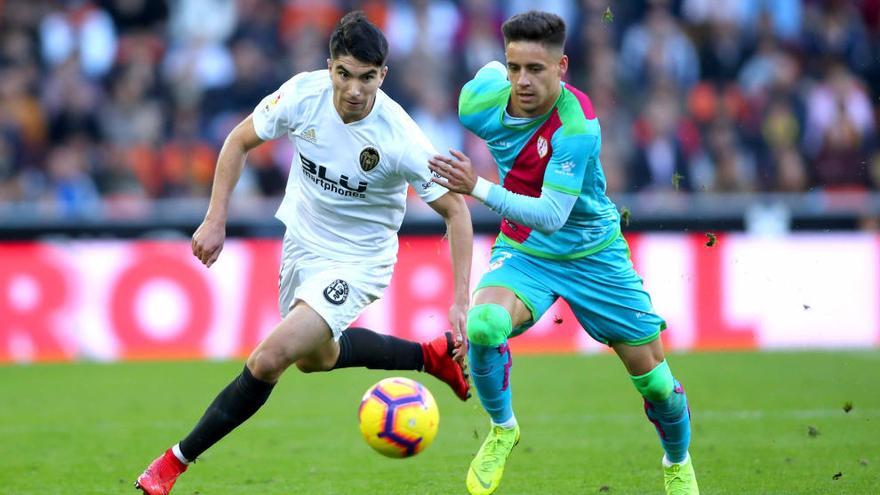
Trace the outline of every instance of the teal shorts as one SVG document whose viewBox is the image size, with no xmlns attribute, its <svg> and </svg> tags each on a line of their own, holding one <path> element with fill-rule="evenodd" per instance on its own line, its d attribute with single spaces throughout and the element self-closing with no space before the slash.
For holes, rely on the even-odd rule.
<svg viewBox="0 0 880 495">
<path fill-rule="evenodd" d="M 655 340 L 666 327 L 666 322 L 655 313 L 650 298 L 632 264 L 628 246 L 621 234 L 605 248 L 596 253 L 574 260 L 556 260 L 537 257 L 518 250 L 500 240 L 493 247 L 489 268 L 476 288 L 501 287 L 512 290 L 531 312 L 532 319 L 512 331 L 512 337 L 521 334 L 533 325 L 560 296 L 568 303 L 580 324 L 592 338 L 605 344 L 618 343 L 641 345 Z"/>
</svg>

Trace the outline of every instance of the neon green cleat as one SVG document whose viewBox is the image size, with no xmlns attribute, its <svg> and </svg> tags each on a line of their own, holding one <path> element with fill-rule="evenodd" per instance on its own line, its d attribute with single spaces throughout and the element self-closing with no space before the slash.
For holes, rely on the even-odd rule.
<svg viewBox="0 0 880 495">
<path fill-rule="evenodd" d="M 699 490 L 690 456 L 688 453 L 683 462 L 675 464 L 669 463 L 664 456 L 663 462 L 664 472 L 664 482 L 667 495 L 699 495 Z"/>
<path fill-rule="evenodd" d="M 518 424 L 513 430 L 499 426 L 493 426 L 483 444 L 471 463 L 467 475 L 466 484 L 470 495 L 487 495 L 493 493 L 499 486 L 503 475 L 505 464 L 513 448 L 520 440 L 520 429 Z"/>
</svg>

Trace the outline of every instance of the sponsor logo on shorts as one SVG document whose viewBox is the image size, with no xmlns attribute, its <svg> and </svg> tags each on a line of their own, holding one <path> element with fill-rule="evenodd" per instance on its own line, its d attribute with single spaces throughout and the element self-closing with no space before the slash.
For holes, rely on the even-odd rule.
<svg viewBox="0 0 880 495">
<path fill-rule="evenodd" d="M 379 163 L 380 159 L 380 155 L 377 149 L 371 146 L 368 146 L 361 150 L 359 157 L 360 168 L 365 172 L 368 172 L 374 169 Z"/>
<path fill-rule="evenodd" d="M 323 294 L 327 301 L 335 305 L 340 305 L 346 301 L 349 293 L 349 287 L 347 282 L 340 279 L 336 279 L 324 289 Z"/>
<path fill-rule="evenodd" d="M 499 268 L 503 265 L 504 261 L 512 257 L 512 253 L 502 253 L 499 258 L 489 264 L 488 271 L 493 271 Z"/>
</svg>

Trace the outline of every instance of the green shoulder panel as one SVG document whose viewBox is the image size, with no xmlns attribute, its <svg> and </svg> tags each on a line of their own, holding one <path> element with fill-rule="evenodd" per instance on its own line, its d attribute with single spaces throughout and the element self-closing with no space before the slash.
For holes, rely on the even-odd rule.
<svg viewBox="0 0 880 495">
<path fill-rule="evenodd" d="M 576 96 L 566 88 L 563 88 L 561 97 L 557 107 L 562 126 L 563 135 L 566 136 L 590 134 L 599 134 L 599 129 L 598 119 L 587 119 L 581 106 Z"/>
<path fill-rule="evenodd" d="M 485 67 L 477 73 L 474 79 L 468 82 L 462 89 L 459 99 L 459 119 L 462 125 L 481 138 L 486 140 L 489 136 L 493 123 L 500 120 L 499 109 L 503 109 L 507 103 L 510 85 L 505 76 L 494 69 Z"/>
<path fill-rule="evenodd" d="M 461 117 L 478 114 L 490 109 L 505 106 L 509 97 L 509 91 L 510 85 L 505 80 L 493 81 L 475 79 L 468 82 L 462 89 L 459 99 L 459 105 L 458 110 Z"/>
</svg>

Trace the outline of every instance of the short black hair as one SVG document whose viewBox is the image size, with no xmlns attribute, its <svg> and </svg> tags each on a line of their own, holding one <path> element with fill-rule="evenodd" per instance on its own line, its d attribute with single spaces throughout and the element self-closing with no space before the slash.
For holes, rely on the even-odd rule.
<svg viewBox="0 0 880 495">
<path fill-rule="evenodd" d="M 345 15 L 337 24 L 330 38 L 329 47 L 331 59 L 336 59 L 342 56 L 349 55 L 362 62 L 378 66 L 384 66 L 388 55 L 388 44 L 386 38 L 379 28 L 370 22 L 362 11 L 354 11 Z"/>
<path fill-rule="evenodd" d="M 514 15 L 503 23 L 502 28 L 505 44 L 516 41 L 525 41 L 536 42 L 559 48 L 564 46 L 566 34 L 566 28 L 564 20 L 559 16 L 552 13 L 532 10 L 527 12 Z"/>
</svg>

